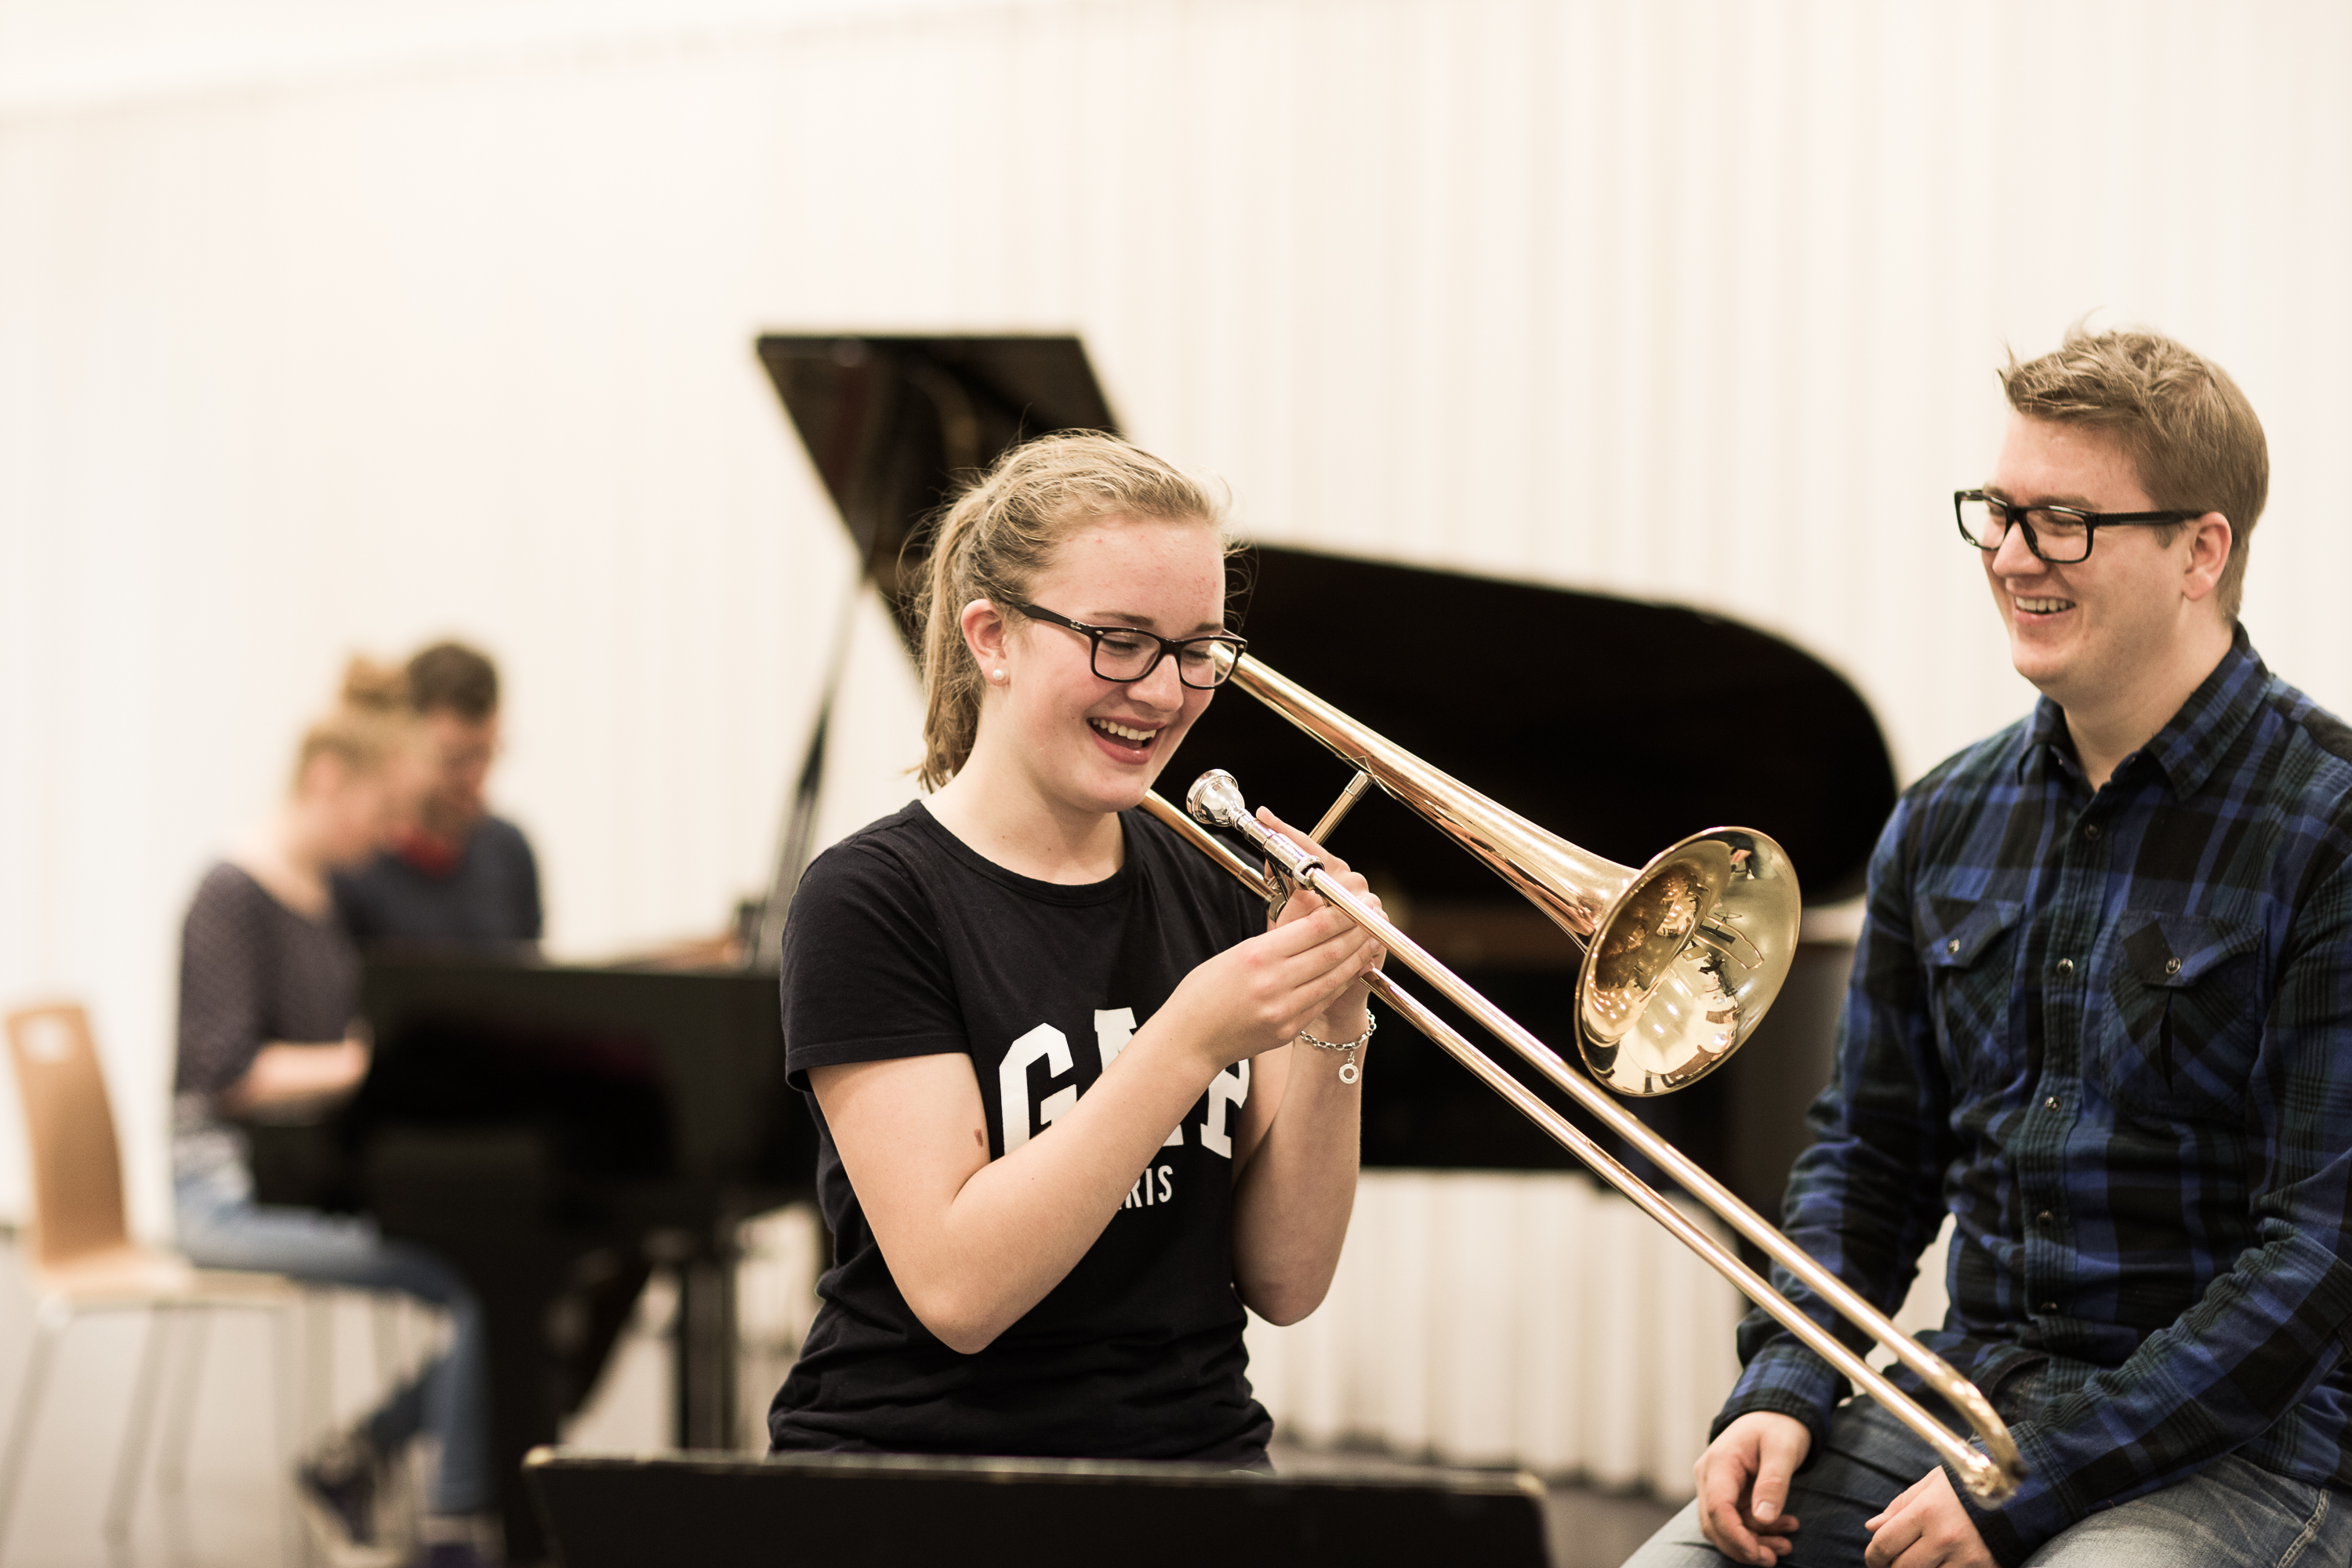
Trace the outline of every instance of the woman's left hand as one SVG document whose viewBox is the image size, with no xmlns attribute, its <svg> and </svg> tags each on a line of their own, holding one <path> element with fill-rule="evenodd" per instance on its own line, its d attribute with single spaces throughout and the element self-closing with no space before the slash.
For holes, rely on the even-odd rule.
<svg viewBox="0 0 2352 1568">
<path fill-rule="evenodd" d="M 1245 1304 L 1276 1325 L 1297 1322 L 1323 1301 L 1336 1270 L 1353 1204 L 1361 1137 L 1360 1049 L 1338 1065 L 1326 1053 L 1296 1044 L 1259 1057 L 1235 1144 L 1234 1279 Z M 1353 931 L 1362 939 L 1347 971 L 1335 962 L 1327 975 L 1354 974 L 1303 1027 L 1318 1041 L 1339 1044 L 1360 1041 L 1369 1031 L 1367 975 L 1385 960 L 1385 948 L 1367 931 Z M 1297 830 L 1261 808 L 1256 819 L 1317 858 L 1334 888 L 1377 912 L 1381 906 L 1363 878 Z M 1272 923 L 1347 921 L 1315 893 L 1297 888 Z"/>
<path fill-rule="evenodd" d="M 1366 879 L 1350 869 L 1348 864 L 1262 806 L 1255 814 L 1261 824 L 1286 837 L 1321 862 L 1323 868 L 1341 888 L 1378 910 L 1381 901 L 1370 891 Z M 1341 993 L 1308 1029 L 1322 1040 L 1349 1040 L 1364 1033 L 1369 984 L 1360 980 Z M 1276 928 L 1324 909 L 1327 901 L 1303 887 L 1297 887 L 1273 923 Z M 1385 949 L 1376 949 L 1368 969 L 1381 967 L 1386 958 Z"/>
</svg>

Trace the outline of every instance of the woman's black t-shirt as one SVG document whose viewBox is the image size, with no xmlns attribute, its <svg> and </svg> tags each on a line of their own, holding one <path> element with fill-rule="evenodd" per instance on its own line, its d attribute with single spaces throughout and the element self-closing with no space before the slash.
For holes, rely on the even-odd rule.
<svg viewBox="0 0 2352 1568">
<path fill-rule="evenodd" d="M 769 1415 L 775 1448 L 1248 1461 L 1262 1456 L 1272 1424 L 1250 1393 L 1231 1254 L 1234 1138 L 1250 1083 L 1246 1060 L 1222 1072 L 1138 1178 L 1123 1207 L 1066 1279 L 980 1353 L 964 1356 L 936 1340 L 905 1303 L 866 1219 L 813 1092 L 807 1099 L 819 1132 L 818 1194 L 835 1244 L 814 1324 Z M 1066 887 L 1023 878 L 978 856 L 915 803 L 842 842 L 814 861 L 794 896 L 783 946 L 782 1002 L 791 1081 L 806 1093 L 810 1068 L 952 1052 L 970 1055 L 986 1109 L 992 1159 L 1022 1146 L 1073 1105 L 1193 967 L 1264 928 L 1264 907 L 1160 824 L 1139 812 L 1122 813 L 1126 862 L 1108 880 Z"/>
</svg>

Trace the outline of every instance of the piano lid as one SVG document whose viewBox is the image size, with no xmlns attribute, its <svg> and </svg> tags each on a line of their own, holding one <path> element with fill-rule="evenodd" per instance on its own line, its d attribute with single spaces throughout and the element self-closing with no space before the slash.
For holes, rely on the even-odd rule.
<svg viewBox="0 0 2352 1568">
<path fill-rule="evenodd" d="M 1790 642 L 1705 611 L 1262 544 L 1234 559 L 1234 623 L 1272 666 L 1507 807 L 1611 859 L 1637 866 L 1685 833 L 1736 822 L 1773 835 L 1791 855 L 1810 902 L 1832 902 L 1859 893 L 1869 852 L 1896 795 L 1892 761 L 1869 706 L 1839 673 Z M 1062 427 L 1115 428 L 1076 338 L 833 337 L 762 337 L 758 349 L 809 452 L 904 629 L 923 520 L 944 500 L 955 472 L 984 466 L 1014 441 Z M 1374 797 L 1349 820 L 1335 847 L 1417 912 L 1406 923 L 1464 963 L 1549 967 L 1570 954 L 1517 951 L 1531 942 L 1565 944 L 1541 919 L 1481 921 L 1478 910 L 1525 906 L 1489 873 L 1400 806 Z M 1249 799 L 1304 826 L 1316 818 L 1347 776 L 1334 758 L 1255 701 L 1229 693 L 1203 714 L 1162 777 L 1160 792 L 1175 799 L 1197 773 L 1216 765 L 1234 773 Z"/>
<path fill-rule="evenodd" d="M 945 500 L 954 475 L 986 467 L 1004 447 L 1056 429 L 1117 429 L 1078 339 L 1067 336 L 765 336 L 758 339 L 757 352 L 874 579 L 907 629 L 901 555 L 921 521 Z"/>
</svg>

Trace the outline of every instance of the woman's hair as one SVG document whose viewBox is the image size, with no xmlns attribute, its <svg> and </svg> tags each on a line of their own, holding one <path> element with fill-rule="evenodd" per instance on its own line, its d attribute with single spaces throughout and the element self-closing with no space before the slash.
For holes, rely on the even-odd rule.
<svg viewBox="0 0 2352 1568">
<path fill-rule="evenodd" d="M 1113 515 L 1202 523 L 1223 532 L 1225 499 L 1177 468 L 1108 434 L 1073 430 L 1049 435 L 1009 449 L 951 500 L 929 531 L 930 556 L 912 607 L 919 626 L 926 696 L 925 755 L 918 773 L 925 789 L 940 787 L 966 763 L 974 744 L 984 680 L 964 641 L 960 619 L 964 606 L 976 599 L 991 600 L 1010 622 L 1021 618 L 1007 601 L 1024 597 L 1065 540 L 1086 523 Z"/>
<path fill-rule="evenodd" d="M 355 657 L 347 664 L 338 703 L 307 728 L 298 748 L 292 780 L 295 788 L 314 759 L 324 754 L 338 757 L 355 773 L 373 774 L 415 741 L 415 715 L 405 674 L 399 667 L 379 664 L 363 657 Z"/>
</svg>

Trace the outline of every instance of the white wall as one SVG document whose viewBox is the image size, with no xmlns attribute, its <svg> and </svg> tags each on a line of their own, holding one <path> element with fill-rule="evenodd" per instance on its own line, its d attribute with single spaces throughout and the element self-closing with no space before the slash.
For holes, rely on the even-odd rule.
<svg viewBox="0 0 2352 1568">
<path fill-rule="evenodd" d="M 848 552 L 749 351 L 761 328 L 1076 329 L 1139 439 L 1231 478 L 1263 537 L 1709 605 L 1790 635 L 1850 672 L 1880 711 L 1906 776 L 2024 706 L 1943 498 L 1985 472 L 2000 413 L 1990 371 L 2005 341 L 2036 353 L 2084 310 L 2161 323 L 2231 367 L 2269 421 L 2277 476 L 2247 612 L 2264 652 L 2334 706 L 2352 706 L 2352 619 L 2338 613 L 2352 321 L 2341 266 L 2352 232 L 2352 12 L 2330 1 L 2246 5 L 1213 0 L 1191 4 L 499 5 L 0 0 L 0 1001 L 65 990 L 96 1004 L 149 1225 L 163 1215 L 160 1155 L 177 914 L 205 859 L 275 788 L 291 735 L 352 647 L 391 653 L 445 630 L 480 638 L 508 665 L 514 736 L 498 793 L 541 843 L 558 948 L 593 952 L 712 927 L 761 875 L 845 577 Z M 835 833 L 904 796 L 913 699 L 870 611 L 827 828 Z M 22 1203 L 17 1161 L 0 1148 L 0 1213 Z"/>
</svg>

